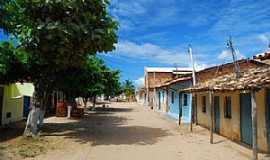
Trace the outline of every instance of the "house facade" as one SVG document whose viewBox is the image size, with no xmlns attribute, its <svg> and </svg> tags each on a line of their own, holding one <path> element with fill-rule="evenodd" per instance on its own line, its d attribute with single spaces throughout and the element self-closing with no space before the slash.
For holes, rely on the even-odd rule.
<svg viewBox="0 0 270 160">
<path fill-rule="evenodd" d="M 192 78 L 190 77 L 182 77 L 170 81 L 156 88 L 157 91 L 156 94 L 157 103 L 156 103 L 154 108 L 159 111 L 165 112 L 170 116 L 174 118 L 179 120 L 180 117 L 181 122 L 186 123 L 190 123 L 191 117 L 192 98 L 192 94 L 183 92 L 181 90 L 192 86 Z"/>
<path fill-rule="evenodd" d="M 139 104 L 143 105 L 146 100 L 146 94 L 145 89 L 146 88 L 143 87 L 139 88 L 136 92 L 136 100 Z"/>
<path fill-rule="evenodd" d="M 19 83 L 15 83 L 13 84 L 0 86 L 0 125 L 3 125 L 22 120 L 25 116 L 26 118 L 30 109 L 30 100 L 33 94 L 34 90 L 34 86 L 30 83 L 25 83 L 23 84 Z"/>
<path fill-rule="evenodd" d="M 235 79 L 233 64 L 227 64 L 206 69 L 197 73 L 197 84 L 192 92 L 196 100 L 195 107 L 196 113 L 195 117 L 197 124 L 213 130 L 216 133 L 235 141 L 250 147 L 254 145 L 254 127 L 256 128 L 256 142 L 258 150 L 265 152 L 269 152 L 270 132 L 269 127 L 270 93 L 269 89 L 267 86 L 256 88 L 261 85 L 254 83 L 257 81 L 266 83 L 268 75 L 258 76 L 264 74 L 262 70 L 264 69 L 268 70 L 269 66 L 270 65 L 252 60 L 238 60 L 241 72 L 241 79 Z M 252 118 L 252 96 L 256 101 L 257 121 L 254 126 Z"/>
<path fill-rule="evenodd" d="M 240 91 L 236 90 L 234 91 L 218 92 L 218 91 L 213 94 L 214 112 L 214 132 L 230 139 L 237 142 L 242 143 L 248 146 L 252 146 L 252 127 L 251 104 L 251 93 L 247 91 Z M 269 102 L 269 89 L 262 89 L 256 93 L 257 107 L 258 116 L 257 125 L 258 135 L 257 133 L 258 145 L 259 150 L 266 152 L 268 151 L 269 144 L 268 140 L 270 137 L 264 133 L 269 133 L 269 126 L 267 126 L 266 121 L 269 123 L 269 119 L 266 119 L 266 111 L 270 109 Z M 210 96 L 208 92 L 198 92 L 197 95 L 197 123 L 202 126 L 209 128 L 211 127 L 211 109 L 209 97 Z"/>
<path fill-rule="evenodd" d="M 144 105 L 149 106 L 152 108 L 154 107 L 155 103 L 157 103 L 156 96 L 156 87 L 161 85 L 166 82 L 172 80 L 181 76 L 184 75 L 190 74 L 192 71 L 192 69 L 188 68 L 177 68 L 159 67 L 145 67 L 144 72 L 144 76 L 145 92 L 146 96 Z"/>
</svg>

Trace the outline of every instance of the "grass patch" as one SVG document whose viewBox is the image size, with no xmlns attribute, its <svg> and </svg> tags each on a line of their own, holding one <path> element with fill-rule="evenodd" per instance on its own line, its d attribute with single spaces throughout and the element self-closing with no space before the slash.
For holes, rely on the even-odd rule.
<svg viewBox="0 0 270 160">
<path fill-rule="evenodd" d="M 19 137 L 10 144 L 8 145 L 0 145 L 0 151 L 3 150 L 11 156 L 13 157 L 17 157 L 17 159 L 32 158 L 38 156 L 38 155 L 46 153 L 48 150 L 53 148 L 50 144 L 48 139 L 47 139 L 43 137 L 35 138 L 30 137 L 26 137 L 20 136 L 22 137 Z M 1 151 L 0 154 L 1 156 Z"/>
<path fill-rule="evenodd" d="M 46 153 L 49 141 L 43 138 L 30 138 L 22 137 L 17 144 L 16 148 L 18 148 L 18 154 L 23 158 L 35 157 L 36 156 L 41 154 Z"/>
</svg>

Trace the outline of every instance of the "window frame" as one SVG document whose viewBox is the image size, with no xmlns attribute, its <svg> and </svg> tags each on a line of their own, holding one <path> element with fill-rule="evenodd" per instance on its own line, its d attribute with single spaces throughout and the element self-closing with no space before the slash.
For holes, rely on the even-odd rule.
<svg viewBox="0 0 270 160">
<path fill-rule="evenodd" d="M 229 119 L 233 118 L 232 117 L 232 100 L 231 96 L 225 96 L 224 101 L 224 118 Z"/>
<path fill-rule="evenodd" d="M 202 96 L 202 112 L 204 113 L 208 112 L 206 110 L 206 102 L 207 104 L 206 100 L 206 96 Z"/>
</svg>

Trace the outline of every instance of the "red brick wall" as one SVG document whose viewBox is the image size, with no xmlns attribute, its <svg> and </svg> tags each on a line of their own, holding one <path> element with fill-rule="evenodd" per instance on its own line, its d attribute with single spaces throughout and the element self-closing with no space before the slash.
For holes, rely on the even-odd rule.
<svg viewBox="0 0 270 160">
<path fill-rule="evenodd" d="M 207 69 L 196 73 L 196 78 L 197 82 L 204 82 L 208 80 L 210 80 L 219 76 L 232 73 L 234 72 L 234 64 L 232 63 L 228 64 L 226 64 L 222 66 L 221 66 L 217 69 L 218 68 L 214 67 L 211 69 Z M 254 67 L 258 67 L 264 65 L 260 63 L 256 63 L 249 61 L 251 60 L 244 60 L 246 61 L 241 61 L 239 64 L 241 72 L 242 71 L 244 71 L 250 68 Z M 218 73 L 217 71 L 218 69 Z"/>
<path fill-rule="evenodd" d="M 173 78 L 173 73 L 167 72 L 158 72 L 152 73 L 154 72 L 148 72 L 145 76 L 145 87 L 153 88 L 156 84 L 156 86 L 160 85 L 169 80 L 172 80 Z"/>
</svg>

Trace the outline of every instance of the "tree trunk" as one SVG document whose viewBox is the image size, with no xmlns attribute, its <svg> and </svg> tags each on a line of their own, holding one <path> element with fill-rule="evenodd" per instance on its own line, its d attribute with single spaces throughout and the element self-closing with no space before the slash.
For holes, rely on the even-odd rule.
<svg viewBox="0 0 270 160">
<path fill-rule="evenodd" d="M 43 125 L 44 118 L 46 109 L 46 107 L 48 104 L 48 95 L 46 91 L 40 93 L 36 93 L 40 90 L 38 89 L 36 89 L 31 102 L 31 109 L 28 115 L 26 126 L 24 132 L 24 136 L 30 136 L 34 137 L 37 136 L 40 130 Z"/>
<path fill-rule="evenodd" d="M 81 98 L 83 99 L 84 107 L 85 109 L 87 106 L 87 102 L 88 98 Z"/>
<path fill-rule="evenodd" d="M 37 136 L 39 131 L 43 124 L 45 112 L 45 110 L 43 110 L 40 108 L 33 106 L 31 110 L 28 115 L 26 126 L 24 131 L 24 135 L 27 136 Z"/>
<path fill-rule="evenodd" d="M 96 96 L 92 97 L 94 98 L 93 101 L 93 108 L 95 108 L 96 104 Z"/>
</svg>

